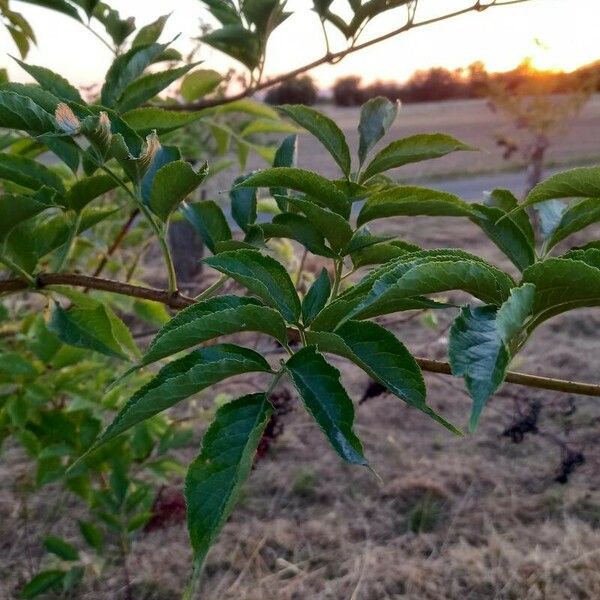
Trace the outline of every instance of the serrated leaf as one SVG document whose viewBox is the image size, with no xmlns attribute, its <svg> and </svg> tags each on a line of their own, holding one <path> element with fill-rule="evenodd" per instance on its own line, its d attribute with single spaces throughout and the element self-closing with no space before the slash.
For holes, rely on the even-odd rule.
<svg viewBox="0 0 600 600">
<path fill-rule="evenodd" d="M 331 282 L 327 269 L 323 268 L 318 276 L 313 283 L 302 301 L 302 316 L 304 325 L 308 326 L 325 306 L 331 294 Z"/>
<path fill-rule="evenodd" d="M 594 223 L 600 221 L 600 201 L 595 198 L 589 198 L 580 201 L 567 208 L 561 213 L 560 219 L 545 244 L 545 248 L 548 250 L 554 247 L 560 242 L 574 233 L 583 229 Z"/>
<path fill-rule="evenodd" d="M 154 416 L 208 387 L 231 376 L 252 372 L 272 372 L 270 366 L 262 356 L 251 350 L 230 344 L 219 344 L 193 351 L 187 355 L 168 364 L 147 384 L 142 387 L 132 396 L 113 421 L 94 444 L 93 450 L 137 424 Z"/>
<path fill-rule="evenodd" d="M 19 60 L 15 59 L 18 64 L 37 81 L 44 90 L 52 94 L 61 100 L 73 102 L 83 105 L 85 104 L 78 90 L 73 86 L 64 78 L 58 74 L 44 67 L 27 64 Z"/>
<path fill-rule="evenodd" d="M 209 299 L 195 304 L 181 311 L 159 331 L 141 360 L 140 365 L 146 365 L 211 339 L 233 333 L 249 331 L 261 332 L 273 337 L 285 345 L 287 337 L 285 324 L 280 314 L 273 309 L 263 306 L 256 299 L 229 295 Z"/>
<path fill-rule="evenodd" d="M 211 545 L 229 516 L 238 497 L 241 487 L 250 473 L 258 445 L 273 411 L 266 394 L 260 393 L 242 397 L 228 403 L 218 410 L 212 423 L 204 436 L 199 456 L 191 463 L 185 480 L 185 492 L 188 529 L 197 569 L 201 565 Z"/>
<path fill-rule="evenodd" d="M 504 189 L 494 189 L 484 200 L 484 205 L 492 207 L 499 208 L 505 213 L 509 214 L 509 218 L 522 230 L 531 246 L 535 248 L 535 236 L 532 224 L 526 211 L 520 207 L 519 202 L 511 191 Z"/>
<path fill-rule="evenodd" d="M 123 112 L 135 109 L 139 107 L 147 101 L 152 99 L 174 82 L 181 78 L 193 68 L 198 63 L 194 63 L 178 68 L 160 71 L 141 76 L 130 84 L 124 89 L 116 106 L 117 110 Z"/>
<path fill-rule="evenodd" d="M 397 302 L 416 297 L 455 290 L 462 290 L 485 302 L 500 304 L 507 298 L 514 283 L 509 275 L 477 258 L 466 259 L 460 254 L 436 255 L 435 251 L 431 254 L 423 253 L 424 257 L 419 257 L 419 253 L 409 255 L 405 258 L 401 257 L 392 266 L 388 266 L 372 283 L 369 291 L 355 308 L 349 313 L 348 318 L 367 318 L 387 313 Z"/>
<path fill-rule="evenodd" d="M 239 250 L 222 252 L 215 256 L 205 259 L 205 263 L 219 271 L 232 277 L 262 299 L 269 305 L 277 309 L 289 323 L 297 323 L 301 310 L 300 302 L 294 286 L 285 268 L 273 258 L 266 256 L 255 250 L 241 249 Z"/>
<path fill-rule="evenodd" d="M 129 126 L 143 136 L 150 134 L 154 129 L 159 135 L 171 132 L 194 122 L 206 116 L 206 111 L 200 111 L 192 112 L 172 111 L 157 107 L 146 107 L 130 110 L 124 114 L 123 118 Z"/>
<path fill-rule="evenodd" d="M 44 546 L 47 551 L 57 556 L 61 559 L 67 561 L 75 561 L 79 559 L 79 554 L 76 548 L 71 544 L 62 539 L 55 536 L 47 536 L 44 541 Z"/>
<path fill-rule="evenodd" d="M 526 320 L 532 312 L 535 289 L 534 285 L 526 284 L 519 288 L 515 288 L 500 308 L 490 305 L 472 308 L 464 307 L 451 328 L 449 339 L 449 356 L 452 372 L 456 376 L 463 376 L 473 402 L 472 412 L 469 426 L 472 431 L 476 428 L 481 413 L 486 402 L 502 384 L 511 358 L 511 345 L 515 337 L 519 335 Z"/>
<path fill-rule="evenodd" d="M 139 29 L 131 44 L 134 47 L 145 45 L 157 42 L 163 31 L 170 14 L 166 14 L 159 17 L 154 21 Z"/>
<path fill-rule="evenodd" d="M 92 201 L 117 187 L 117 184 L 112 177 L 105 175 L 96 175 L 77 180 L 64 196 L 64 204 L 68 209 L 80 212 Z"/>
<path fill-rule="evenodd" d="M 292 239 L 297 241 L 313 254 L 330 258 L 334 258 L 335 254 L 331 249 L 326 246 L 324 236 L 312 221 L 303 215 L 287 212 L 276 215 L 270 223 L 265 223 L 260 226 L 266 240 L 276 237 Z"/>
<path fill-rule="evenodd" d="M 127 328 L 108 306 L 90 298 L 81 298 L 82 294 L 61 290 L 60 294 L 67 295 L 79 303 L 65 310 L 58 303 L 54 303 L 48 324 L 48 329 L 54 333 L 62 342 L 73 346 L 95 351 L 108 356 L 129 360 L 128 354 L 134 352 L 135 345 Z"/>
<path fill-rule="evenodd" d="M 426 388 L 420 368 L 406 347 L 391 333 L 376 323 L 364 321 L 347 321 L 333 333 L 307 331 L 307 341 L 317 347 L 319 351 L 333 353 L 351 360 L 373 378 L 383 384 L 394 394 L 411 406 L 417 408 L 437 421 L 454 433 L 461 434 L 458 430 L 434 411 L 426 402 Z"/>
<path fill-rule="evenodd" d="M 282 105 L 277 109 L 308 131 L 320 141 L 340 167 L 344 175 L 348 177 L 351 170 L 351 163 L 350 152 L 344 134 L 334 121 L 325 115 L 309 107 L 302 105 Z"/>
<path fill-rule="evenodd" d="M 398 240 L 393 241 L 378 243 L 362 247 L 350 254 L 354 268 L 357 269 L 364 266 L 382 264 L 392 260 L 421 250 L 419 246 Z"/>
<path fill-rule="evenodd" d="M 393 216 L 411 216 L 418 215 L 441 216 L 455 216 L 470 217 L 472 213 L 471 205 L 463 201 L 455 195 L 437 190 L 413 186 L 396 186 L 374 194 L 367 199 L 356 221 L 359 226 L 376 219 L 385 218 Z"/>
<path fill-rule="evenodd" d="M 0 195 L 0 242 L 5 240 L 7 236 L 16 226 L 49 208 L 52 206 L 44 202 L 39 201 L 36 196 L 27 196 L 11 194 Z"/>
<path fill-rule="evenodd" d="M 441 157 L 456 151 L 465 151 L 476 150 L 471 146 L 463 143 L 450 136 L 439 134 L 418 134 L 392 142 L 378 153 L 369 164 L 360 178 L 360 182 L 366 181 L 375 175 L 410 163 Z"/>
<path fill-rule="evenodd" d="M 295 353 L 287 362 L 285 367 L 307 410 L 312 416 L 320 427 L 339 456 L 348 462 L 363 465 L 368 464 L 363 455 L 363 449 L 360 441 L 353 431 L 354 411 L 352 401 L 340 381 L 340 373 L 334 366 L 327 362 L 323 356 L 317 352 L 315 346 L 307 346 Z"/>
<path fill-rule="evenodd" d="M 153 212 L 164 222 L 168 220 L 171 214 L 204 180 L 208 172 L 207 165 L 203 165 L 197 173 L 187 161 L 178 160 L 170 162 L 158 169 L 153 179 L 149 205 Z"/>
<path fill-rule="evenodd" d="M 20 0 L 23 2 L 30 4 L 39 6 L 50 9 L 54 11 L 59 12 L 81 22 L 81 19 L 77 10 L 70 4 L 64 0 Z"/>
<path fill-rule="evenodd" d="M 247 178 L 239 187 L 282 187 L 302 192 L 313 198 L 324 206 L 346 218 L 350 216 L 350 204 L 346 196 L 335 184 L 313 172 L 291 167 L 277 167 L 258 172 Z"/>
<path fill-rule="evenodd" d="M 561 313 L 578 308 L 600 306 L 600 250 L 592 248 L 585 251 L 563 258 L 550 258 L 536 263 L 523 272 L 523 281 L 534 284 L 536 288 L 535 300 L 533 309 L 534 317 L 528 327 L 530 332 L 545 321 Z M 589 254 L 587 261 L 585 254 Z"/>
<path fill-rule="evenodd" d="M 28 189 L 37 190 L 44 186 L 51 188 L 59 192 L 64 192 L 64 186 L 60 177 L 55 173 L 36 160 L 22 156 L 11 154 L 0 153 L 0 180 L 10 181 Z"/>
<path fill-rule="evenodd" d="M 239 61 L 251 70 L 255 69 L 258 66 L 261 55 L 261 46 L 259 37 L 256 33 L 244 28 L 242 25 L 232 24 L 212 31 L 202 36 L 202 41 L 207 44 Z"/>
<path fill-rule="evenodd" d="M 229 193 L 231 204 L 231 213 L 233 218 L 243 231 L 247 231 L 248 227 L 256 221 L 257 213 L 257 193 L 256 188 L 244 187 L 235 187 L 246 180 L 249 176 L 240 176 L 234 182 L 234 188 Z"/>
<path fill-rule="evenodd" d="M 600 167 L 583 167 L 562 172 L 552 176 L 535 186 L 521 205 L 521 207 L 531 206 L 540 202 L 563 198 L 600 198 Z"/>
<path fill-rule="evenodd" d="M 362 167 L 368 153 L 371 149 L 386 133 L 395 120 L 398 109 L 397 103 L 392 102 L 386 98 L 380 97 L 369 99 L 361 108 L 360 121 L 358 126 L 359 136 L 359 151 L 358 149 L 359 162 Z"/>
<path fill-rule="evenodd" d="M 182 82 L 181 89 L 181 95 L 186 102 L 193 102 L 214 91 L 223 80 L 223 77 L 218 72 L 211 69 L 199 69 L 187 75 Z"/>
<path fill-rule="evenodd" d="M 279 204 L 284 203 L 301 211 L 329 242 L 334 251 L 339 252 L 346 247 L 352 237 L 353 233 L 352 228 L 346 219 L 343 218 L 338 214 L 321 207 L 309 200 L 295 197 L 290 197 L 276 196 L 275 198 Z"/>
<path fill-rule="evenodd" d="M 140 77 L 144 71 L 163 51 L 168 46 L 161 44 L 154 43 L 146 45 L 138 46 L 132 48 L 127 52 L 117 57 L 109 69 L 106 75 L 104 84 L 101 91 L 101 105 L 108 107 L 112 107 L 116 105 L 127 87 L 134 81 Z"/>
<path fill-rule="evenodd" d="M 204 200 L 204 201 L 192 203 L 184 203 L 182 207 L 183 214 L 196 230 L 208 248 L 214 253 L 216 253 L 217 244 L 232 239 L 232 233 L 226 218 L 218 204 L 212 200 Z"/>
<path fill-rule="evenodd" d="M 17 129 L 27 131 L 36 134 L 42 134 L 56 131 L 56 124 L 54 117 L 28 97 L 4 89 L 0 89 L 0 127 L 10 129 Z"/>
</svg>

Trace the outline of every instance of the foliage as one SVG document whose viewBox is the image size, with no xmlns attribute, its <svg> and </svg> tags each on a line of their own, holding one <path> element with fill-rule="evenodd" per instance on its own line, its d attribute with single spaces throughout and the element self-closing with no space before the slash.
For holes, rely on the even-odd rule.
<svg viewBox="0 0 600 600">
<path fill-rule="evenodd" d="M 282 380 L 289 380 L 316 427 L 343 461 L 370 468 L 369 458 L 354 426 L 354 405 L 330 356 L 348 360 L 396 397 L 457 435 L 462 431 L 429 405 L 422 370 L 429 362 L 413 355 L 403 341 L 376 321 L 377 317 L 403 311 L 459 310 L 449 336 L 449 369 L 463 379 L 473 400 L 470 428 L 474 430 L 490 397 L 506 380 L 510 363 L 541 323 L 563 312 L 600 304 L 600 250 L 597 242 L 557 253 L 557 242 L 598 221 L 597 200 L 600 181 L 599 169 L 575 169 L 543 181 L 521 204 L 509 191 L 496 190 L 482 203 L 471 203 L 434 189 L 395 184 L 394 170 L 408 164 L 475 149 L 445 134 L 416 135 L 380 144 L 397 114 L 397 105 L 382 97 L 370 101 L 361 108 L 356 157 L 336 122 L 307 106 L 286 105 L 273 109 L 245 99 L 189 113 L 174 110 L 177 99 L 159 99 L 164 90 L 183 77 L 182 95 L 196 99 L 215 92 L 220 77 L 191 63 L 154 71 L 152 66 L 176 56 L 160 39 L 164 18 L 138 31 L 130 42 L 136 27 L 100 2 L 50 3 L 73 19 L 94 18 L 105 24 L 116 54 L 98 96 L 87 102 L 73 85 L 49 69 L 22 63 L 38 85 L 7 83 L 0 86 L 0 128 L 6 129 L 0 161 L 0 259 L 6 270 L 0 346 L 0 439 L 19 444 L 35 466 L 34 489 L 57 483 L 79 498 L 89 517 L 79 523 L 79 541 L 48 536 L 42 543 L 51 557 L 21 591 L 28 598 L 54 589 L 75 590 L 85 573 L 83 547 L 99 556 L 101 568 L 120 561 L 127 581 L 128 543 L 149 521 L 158 482 L 184 476 L 188 528 L 195 559 L 192 595 L 207 552 L 233 509 L 273 415 L 271 397 Z M 456 247 L 422 250 L 408 241 L 370 232 L 368 222 L 407 215 L 469 219 L 515 266 L 508 272 Z M 288 15 L 278 2 L 235 4 L 204 0 L 222 27 L 205 35 L 203 41 L 238 58 L 253 72 L 260 71 L 267 38 Z M 186 217 L 212 253 L 203 263 L 217 273 L 217 280 L 194 299 L 180 293 L 167 234 L 171 222 Z M 204 127 L 221 155 L 234 143 L 242 171 L 251 150 L 270 165 L 265 169 L 243 174 L 231 184 L 229 207 L 199 194 L 213 173 L 185 127 Z M 186 469 L 171 451 L 191 443 L 194 433 L 187 422 L 213 411 L 198 409 L 193 400 L 223 380 L 252 373 L 259 391 L 224 403 L 214 414 L 197 456 Z M 335 180 L 296 167 L 296 130 L 303 127 L 322 144 L 341 171 Z M 362 4 L 348 23 L 336 17 L 327 4 L 314 5 L 317 13 L 351 39 L 377 14 L 407 2 Z M 327 265 L 307 290 L 290 271 L 280 241 L 289 240 Z M 571 203 L 540 248 L 527 207 L 564 198 Z M 152 242 L 162 255 L 165 290 L 144 287 L 140 262 Z M 268 336 L 279 349 L 278 362 L 243 344 L 248 331 Z M 138 347 L 140 322 L 160 328 L 143 352 Z M 263 146 L 254 136 L 266 133 L 288 133 L 277 147 Z M 546 380 L 547 388 L 578 390 L 575 383 Z M 182 311 L 172 316 L 163 305 Z M 99 277 L 106 268 L 112 279 Z"/>
</svg>

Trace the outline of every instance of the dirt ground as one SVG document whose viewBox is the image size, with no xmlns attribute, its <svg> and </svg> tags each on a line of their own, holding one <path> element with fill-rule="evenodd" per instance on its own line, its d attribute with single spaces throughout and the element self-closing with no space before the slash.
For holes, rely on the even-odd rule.
<svg viewBox="0 0 600 600">
<path fill-rule="evenodd" d="M 342 464 L 294 398 L 294 410 L 283 418 L 284 431 L 254 470 L 239 505 L 208 558 L 199 596 L 204 600 L 595 600 L 600 598 L 600 407 L 597 400 L 507 385 L 489 402 L 477 433 L 457 439 L 423 415 L 389 395 L 374 397 L 357 407 L 357 431 L 364 443 L 366 454 L 382 481 L 366 470 Z M 16 448 L 5 449 L 0 469 L 0 599 L 17 598 L 17 589 L 40 565 L 40 538 L 51 533 L 75 538 L 71 519 L 81 509 L 56 489 L 48 486 L 25 507 L 18 496 L 18 477 L 30 468 Z M 459 171 L 476 172 L 503 165 L 490 137 L 500 122 L 479 102 L 445 104 L 442 111 L 426 105 L 405 107 L 392 134 L 398 136 L 420 131 L 444 131 L 485 149 L 489 153 L 459 154 L 405 170 L 414 178 Z M 600 379 L 600 311 L 581 311 L 554 319 L 539 329 L 513 368 L 530 373 L 596 382 Z M 190 553 L 184 525 L 180 523 L 140 536 L 134 543 L 128 566 L 134 583 L 134 600 L 171 600 L 179 597 L 189 575 Z M 508 268 L 500 253 L 467 221 L 389 219 L 380 228 L 426 247 L 463 247 Z M 417 355 L 444 359 L 448 328 L 455 313 L 440 314 L 434 327 L 404 316 L 382 319 Z M 600 153 L 597 131 L 600 120 L 600 98 L 594 98 L 572 129 L 551 151 L 551 160 L 591 159 Z M 467 423 L 470 405 L 460 379 L 427 374 L 429 403 L 460 427 Z M 123 599 L 122 573 L 116 570 L 74 597 L 89 600 Z M 238 395 L 262 388 L 260 379 L 230 379 L 213 392 L 199 395 L 199 404 L 211 407 L 216 393 Z M 360 400 L 370 380 L 362 372 L 339 360 L 344 382 L 353 399 Z M 536 402 L 542 407 L 536 431 L 517 443 L 503 432 L 520 424 Z M 301 166 L 324 171 L 326 161 L 304 136 L 301 142 Z M 567 477 L 568 483 L 557 482 L 572 453 L 582 453 L 586 461 Z M 356 129 L 356 110 L 336 110 L 336 117 L 348 129 Z M 573 245 L 600 234 L 598 230 L 570 240 Z M 193 458 L 193 447 L 182 453 L 184 460 Z M 198 439 L 206 424 L 198 423 Z"/>
</svg>

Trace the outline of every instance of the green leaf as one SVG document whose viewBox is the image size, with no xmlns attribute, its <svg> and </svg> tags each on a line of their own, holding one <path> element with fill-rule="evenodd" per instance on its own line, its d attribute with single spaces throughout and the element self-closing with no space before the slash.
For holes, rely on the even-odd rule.
<svg viewBox="0 0 600 600">
<path fill-rule="evenodd" d="M 42 134 L 56 131 L 56 124 L 54 117 L 29 98 L 11 91 L 0 89 L 0 127 L 10 129 L 17 129 L 27 131 L 36 134 Z"/>
<path fill-rule="evenodd" d="M 473 400 L 473 406 L 469 426 L 472 431 L 476 428 L 484 405 L 500 386 L 504 380 L 511 356 L 511 346 L 515 338 L 519 335 L 526 320 L 531 313 L 536 288 L 528 283 L 521 287 L 513 289 L 510 296 L 499 308 L 490 305 L 473 308 L 464 307 L 451 328 L 448 349 L 452 373 L 456 376 L 463 376 L 467 387 Z"/>
<path fill-rule="evenodd" d="M 465 151 L 476 150 L 471 146 L 463 143 L 450 136 L 439 134 L 418 134 L 392 142 L 378 153 L 369 164 L 360 178 L 361 183 L 380 173 L 411 163 L 441 157 L 456 151 Z"/>
<path fill-rule="evenodd" d="M 38 161 L 22 156 L 0 153 L 0 178 L 17 184 L 23 187 L 33 190 L 38 190 L 44 186 L 54 189 L 59 192 L 64 192 L 64 186 L 60 177 Z"/>
<path fill-rule="evenodd" d="M 168 46 L 161 44 L 152 43 L 147 45 L 133 47 L 127 52 L 117 57 L 109 69 L 106 75 L 104 84 L 101 91 L 101 105 L 111 107 L 116 105 L 126 89 L 130 84 L 141 76 L 144 71 L 163 51 Z"/>
<path fill-rule="evenodd" d="M 94 524 L 90 522 L 78 521 L 79 529 L 84 539 L 90 547 L 94 548 L 97 552 L 101 552 L 104 544 L 104 536 L 102 530 Z"/>
<path fill-rule="evenodd" d="M 319 312 L 323 309 L 331 294 L 331 282 L 327 269 L 323 268 L 320 273 L 311 286 L 302 302 L 302 317 L 304 325 L 309 326 Z"/>
<path fill-rule="evenodd" d="M 35 196 L 26 196 L 10 194 L 0 195 L 0 242 L 5 240 L 7 236 L 16 226 L 49 208 L 51 205 L 41 201 Z"/>
<path fill-rule="evenodd" d="M 309 200 L 293 197 L 276 196 L 275 198 L 279 204 L 284 202 L 300 210 L 321 233 L 329 242 L 334 251 L 339 252 L 347 246 L 351 239 L 353 234 L 352 228 L 346 219 L 336 213 L 323 208 L 314 203 Z"/>
<path fill-rule="evenodd" d="M 522 230 L 531 246 L 535 248 L 535 234 L 529 216 L 525 210 L 519 206 L 518 200 L 509 190 L 501 189 L 495 189 L 485 199 L 484 204 L 487 206 L 498 208 L 504 212 L 509 214 L 509 218 Z"/>
<path fill-rule="evenodd" d="M 223 80 L 223 77 L 216 71 L 209 69 L 201 69 L 188 74 L 182 82 L 181 89 L 181 95 L 186 102 L 193 102 L 214 91 Z"/>
<path fill-rule="evenodd" d="M 64 196 L 64 204 L 68 209 L 80 212 L 92 201 L 117 187 L 115 181 L 109 175 L 97 175 L 77 180 Z"/>
<path fill-rule="evenodd" d="M 273 163 L 273 167 L 294 167 L 296 163 L 298 145 L 297 135 L 290 135 L 285 138 L 277 149 Z M 278 187 L 273 187 L 269 189 L 272 196 L 288 194 L 286 188 Z M 281 210 L 284 211 L 288 209 L 287 203 L 281 200 L 277 200 L 278 205 Z"/>
<path fill-rule="evenodd" d="M 246 180 L 249 176 L 240 176 L 234 182 L 234 188 L 230 190 L 229 195 L 231 203 L 231 212 L 233 218 L 243 231 L 247 231 L 248 227 L 256 221 L 257 213 L 257 195 L 256 188 L 239 187 L 235 187 Z"/>
<path fill-rule="evenodd" d="M 129 84 L 123 91 L 119 101 L 116 106 L 117 110 L 123 112 L 138 108 L 147 101 L 152 99 L 165 89 L 172 83 L 176 81 L 191 70 L 198 63 L 194 63 L 177 68 L 166 70 L 148 74 L 143 76 Z"/>
<path fill-rule="evenodd" d="M 58 303 L 54 303 L 48 324 L 49 330 L 56 334 L 62 342 L 73 346 L 95 351 L 108 356 L 129 360 L 128 354 L 133 352 L 135 345 L 129 331 L 122 321 L 118 318 L 108 306 L 90 298 L 81 299 L 82 294 L 76 294 L 69 292 L 69 297 L 76 299 L 77 304 L 68 309 L 64 309 Z M 61 290 L 60 294 L 66 294 L 65 290 Z"/>
<path fill-rule="evenodd" d="M 583 229 L 594 223 L 600 221 L 600 201 L 596 198 L 589 198 L 580 201 L 574 204 L 561 213 L 560 219 L 556 227 L 544 245 L 548 251 L 560 242 L 574 233 Z"/>
<path fill-rule="evenodd" d="M 302 105 L 282 105 L 277 109 L 308 131 L 320 141 L 340 167 L 344 175 L 348 177 L 351 170 L 351 163 L 350 152 L 344 134 L 334 121 L 325 115 L 309 107 Z"/>
<path fill-rule="evenodd" d="M 77 10 L 70 4 L 64 0 L 21 0 L 22 2 L 43 7 L 63 14 L 81 22 L 81 19 Z"/>
<path fill-rule="evenodd" d="M 202 0 L 212 15 L 223 25 L 241 24 L 241 18 L 235 6 L 231 0 Z"/>
<path fill-rule="evenodd" d="M 204 200 L 204 201 L 192 203 L 184 203 L 182 207 L 182 211 L 187 220 L 191 223 L 211 252 L 216 253 L 216 247 L 218 243 L 232 239 L 232 234 L 226 218 L 221 209 L 215 201 L 211 200 Z"/>
<path fill-rule="evenodd" d="M 161 369 L 155 378 L 141 388 L 132 396 L 113 421 L 92 447 L 93 450 L 135 425 L 152 417 L 194 394 L 220 381 L 232 376 L 251 372 L 272 372 L 270 366 L 262 356 L 251 350 L 230 344 L 219 344 L 205 348 L 195 350 L 185 356 L 170 363 Z"/>
<path fill-rule="evenodd" d="M 364 321 L 347 321 L 333 333 L 307 331 L 307 341 L 317 347 L 319 351 L 333 353 L 351 360 L 373 378 L 381 383 L 397 396 L 411 406 L 417 408 L 433 418 L 454 433 L 461 433 L 426 404 L 426 388 L 419 366 L 408 350 L 392 333 L 375 323 Z"/>
<path fill-rule="evenodd" d="M 207 165 L 202 165 L 197 173 L 187 161 L 176 160 L 163 166 L 157 171 L 153 180 L 149 205 L 153 212 L 164 222 L 168 220 L 171 214 L 204 180 L 208 172 Z"/>
<path fill-rule="evenodd" d="M 79 560 L 79 554 L 76 548 L 71 544 L 62 539 L 55 536 L 47 536 L 44 541 L 44 546 L 47 551 L 57 556 L 61 559 L 67 561 L 74 561 Z"/>
<path fill-rule="evenodd" d="M 242 182 L 238 187 L 282 187 L 302 192 L 312 197 L 322 205 L 346 218 L 350 216 L 350 204 L 344 193 L 333 183 L 327 179 L 313 172 L 289 167 L 276 167 L 255 173 Z"/>
<path fill-rule="evenodd" d="M 211 339 L 233 333 L 249 331 L 261 332 L 273 337 L 283 344 L 287 342 L 287 335 L 285 323 L 279 313 L 272 309 L 261 305 L 256 299 L 226 295 L 199 302 L 181 311 L 159 331 L 141 360 L 140 365 L 146 365 Z"/>
<path fill-rule="evenodd" d="M 21 61 L 14 59 L 25 71 L 34 78 L 45 91 L 52 94 L 61 100 L 73 102 L 84 105 L 85 103 L 77 89 L 73 86 L 63 77 L 46 68 L 39 66 L 29 65 Z"/>
<path fill-rule="evenodd" d="M 93 11 L 93 17 L 101 23 L 113 41 L 114 45 L 118 47 L 122 45 L 126 38 L 136 29 L 134 16 L 126 19 L 121 19 L 119 12 L 113 9 L 103 2 L 98 2 Z"/>
<path fill-rule="evenodd" d="M 292 239 L 297 241 L 313 254 L 330 258 L 335 258 L 335 253 L 325 245 L 325 240 L 323 235 L 312 221 L 303 215 L 286 212 L 275 216 L 270 223 L 266 223 L 260 226 L 266 240 L 276 237 Z"/>
<path fill-rule="evenodd" d="M 206 111 L 198 111 L 189 113 L 180 111 L 171 111 L 156 107 L 146 107 L 135 109 L 127 112 L 122 116 L 129 126 L 143 136 L 150 134 L 154 130 L 160 135 L 165 134 L 178 129 L 194 122 L 206 116 Z"/>
<path fill-rule="evenodd" d="M 600 167 L 583 167 L 562 172 L 552 176 L 535 186 L 521 205 L 521 207 L 531 206 L 540 202 L 563 198 L 600 198 Z"/>
<path fill-rule="evenodd" d="M 361 108 L 360 122 L 358 128 L 360 140 L 358 154 L 361 167 L 368 153 L 379 140 L 381 140 L 395 120 L 398 109 L 398 105 L 383 97 L 376 97 L 367 101 Z"/>
<path fill-rule="evenodd" d="M 350 254 L 354 268 L 357 269 L 364 266 L 382 264 L 392 260 L 421 250 L 421 248 L 412 244 L 399 240 L 393 240 L 393 241 L 374 244 L 362 247 Z"/>
<path fill-rule="evenodd" d="M 534 284 L 536 288 L 536 292 L 533 310 L 534 317 L 528 327 L 529 333 L 546 320 L 564 312 L 578 308 L 600 306 L 600 250 L 592 248 L 579 254 L 569 255 L 563 258 L 548 258 L 533 265 L 523 272 L 523 281 Z"/>
<path fill-rule="evenodd" d="M 491 241 L 497 245 L 521 272 L 536 261 L 535 247 L 533 243 L 515 220 L 511 218 L 502 218 L 507 214 L 499 208 L 478 204 L 472 204 L 473 213 L 471 220 L 480 227 Z"/>
<path fill-rule="evenodd" d="M 215 256 L 205 259 L 205 263 L 219 271 L 230 276 L 261 298 L 269 305 L 277 309 L 289 323 L 297 323 L 301 310 L 300 302 L 293 283 L 284 267 L 274 259 L 254 250 L 241 249 L 239 250 L 223 252 Z"/>
<path fill-rule="evenodd" d="M 229 516 L 239 496 L 241 487 L 250 474 L 254 458 L 260 441 L 273 411 L 266 394 L 260 393 L 241 397 L 226 404 L 218 410 L 212 423 L 204 436 L 200 453 L 190 466 L 185 480 L 185 496 L 186 500 L 188 529 L 197 569 L 201 565 L 211 545 Z"/>
<path fill-rule="evenodd" d="M 417 215 L 470 217 L 472 213 L 472 207 L 453 194 L 431 189 L 413 186 L 394 186 L 383 191 L 376 193 L 369 197 L 362 208 L 357 220 L 359 226 L 376 219 L 398 216 L 413 216 Z"/>
<path fill-rule="evenodd" d="M 38 371 L 32 363 L 18 353 L 16 352 L 0 352 L 0 373 L 7 375 L 30 378 L 35 377 L 39 375 Z"/>
<path fill-rule="evenodd" d="M 39 573 L 28 582 L 21 591 L 20 597 L 24 599 L 34 598 L 52 589 L 61 586 L 67 572 L 60 570 L 47 570 Z"/>
<path fill-rule="evenodd" d="M 255 69 L 259 63 L 261 55 L 261 47 L 260 40 L 257 34 L 244 28 L 242 25 L 227 25 L 220 29 L 214 30 L 209 33 L 202 36 L 201 40 L 205 43 L 228 55 L 242 63 L 251 70 Z"/>
<path fill-rule="evenodd" d="M 348 315 L 348 318 L 368 318 L 394 311 L 396 303 L 411 298 L 454 290 L 461 290 L 488 303 L 500 304 L 507 298 L 514 283 L 510 276 L 480 259 L 462 252 L 439 250 L 412 254 L 400 258 L 390 265 L 384 265 L 381 270 L 369 275 L 367 279 L 367 293 Z"/>
<path fill-rule="evenodd" d="M 317 352 L 315 346 L 308 346 L 303 348 L 294 354 L 287 362 L 285 367 L 305 406 L 324 433 L 339 456 L 348 462 L 361 465 L 368 465 L 363 455 L 363 449 L 360 441 L 353 431 L 354 411 L 352 401 L 340 381 L 340 374 L 338 370 L 326 361 L 322 355 Z"/>
<path fill-rule="evenodd" d="M 170 14 L 159 16 L 156 20 L 141 28 L 139 30 L 132 42 L 132 47 L 141 46 L 157 42 L 163 31 Z"/>
</svg>

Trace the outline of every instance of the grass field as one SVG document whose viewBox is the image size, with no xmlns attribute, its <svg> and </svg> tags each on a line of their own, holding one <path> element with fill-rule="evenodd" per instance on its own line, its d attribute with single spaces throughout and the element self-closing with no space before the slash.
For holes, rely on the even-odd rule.
<svg viewBox="0 0 600 600">
<path fill-rule="evenodd" d="M 476 434 L 457 439 L 424 416 L 390 395 L 373 398 L 357 407 L 357 430 L 365 444 L 366 454 L 382 479 L 381 483 L 367 471 L 342 464 L 301 409 L 284 418 L 284 432 L 254 470 L 241 502 L 209 557 L 202 584 L 202 600 L 598 600 L 600 588 L 600 404 L 593 400 L 507 385 L 492 399 Z M 52 509 L 66 500 L 52 487 L 26 505 L 18 488 L 28 474 L 28 463 L 17 449 L 9 447 L 0 466 L 0 598 L 14 598 L 19 585 L 40 566 L 39 538 L 50 533 L 75 537 L 72 518 L 80 510 L 75 503 L 68 505 L 68 519 Z M 402 171 L 402 176 L 418 178 L 487 171 L 505 167 L 492 137 L 502 124 L 480 101 L 407 106 L 401 112 L 391 137 L 424 131 L 447 132 L 482 148 L 485 152 L 461 154 Z M 528 372 L 597 383 L 600 371 L 598 344 L 600 312 L 587 310 L 556 318 L 540 329 L 514 368 Z M 134 600 L 170 600 L 180 597 L 191 561 L 183 523 L 143 535 L 134 544 L 129 567 L 134 579 Z M 389 219 L 379 229 L 427 247 L 459 246 L 508 268 L 505 260 L 468 221 Z M 587 163 L 600 154 L 600 98 L 596 97 L 552 150 L 549 157 L 555 162 Z M 406 317 L 382 319 L 416 354 L 444 359 L 448 328 L 455 313 L 447 313 L 434 325 Z M 465 426 L 470 405 L 461 380 L 427 374 L 430 404 L 458 425 Z M 76 598 L 95 600 L 123 598 L 122 573 L 116 569 L 94 587 L 88 587 Z M 302 136 L 300 165 L 335 174 L 319 145 Z M 522 422 L 535 401 L 542 407 L 536 431 L 517 443 L 503 432 Z M 344 382 L 354 399 L 360 399 L 368 384 L 367 376 L 340 361 Z M 260 389 L 260 378 L 228 381 L 217 390 L 233 396 Z M 557 481 L 569 452 L 582 452 L 586 460 L 563 484 Z M 356 128 L 356 110 L 335 110 L 335 117 L 349 133 Z M 214 394 L 205 392 L 198 399 L 203 406 L 212 406 Z M 588 233 L 570 241 L 574 244 L 590 238 Z M 189 448 L 181 457 L 190 460 L 195 449 Z M 316 262 L 308 265 L 316 272 L 320 265 Z M 206 424 L 198 424 L 198 439 Z"/>
</svg>

